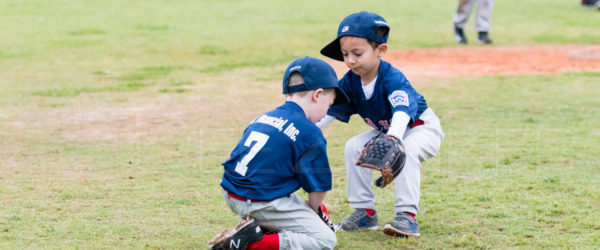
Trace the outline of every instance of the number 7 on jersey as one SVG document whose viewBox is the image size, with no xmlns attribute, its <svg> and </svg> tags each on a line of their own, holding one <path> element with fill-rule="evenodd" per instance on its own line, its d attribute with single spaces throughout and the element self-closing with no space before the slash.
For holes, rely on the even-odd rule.
<svg viewBox="0 0 600 250">
<path fill-rule="evenodd" d="M 236 172 L 245 177 L 247 170 L 247 165 L 256 155 L 264 146 L 269 138 L 269 136 L 260 132 L 252 131 L 244 143 L 244 146 L 249 147 L 253 143 L 251 142 L 256 142 L 250 149 L 248 153 L 238 162 L 235 168 Z"/>
</svg>

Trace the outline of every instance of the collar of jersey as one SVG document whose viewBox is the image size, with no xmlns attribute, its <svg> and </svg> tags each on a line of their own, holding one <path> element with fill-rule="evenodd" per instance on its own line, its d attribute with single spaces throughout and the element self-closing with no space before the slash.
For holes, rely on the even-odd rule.
<svg viewBox="0 0 600 250">
<path fill-rule="evenodd" d="M 292 101 L 287 101 L 281 106 L 283 107 L 291 109 L 296 112 L 300 112 L 304 113 L 304 111 L 301 106 L 300 106 L 296 103 Z"/>
<path fill-rule="evenodd" d="M 360 100 L 373 102 L 372 101 L 374 100 L 373 96 L 375 96 L 379 88 L 379 87 L 375 86 L 373 92 L 373 93 L 370 99 L 366 99 L 366 97 L 362 88 L 362 81 L 359 75 L 355 74 L 354 72 L 350 71 L 354 79 L 361 85 L 359 89 L 360 94 L 359 95 Z M 383 79 L 384 72 L 386 72 L 390 64 L 381 59 L 380 58 L 380 62 L 377 76 L 375 82 L 370 84 L 374 84 L 376 85 L 381 82 L 381 79 Z"/>
</svg>

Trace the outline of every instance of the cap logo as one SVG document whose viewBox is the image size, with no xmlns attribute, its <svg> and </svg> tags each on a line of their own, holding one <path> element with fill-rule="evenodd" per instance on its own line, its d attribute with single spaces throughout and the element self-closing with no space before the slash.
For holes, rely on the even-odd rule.
<svg viewBox="0 0 600 250">
<path fill-rule="evenodd" d="M 344 26 L 341 31 L 342 33 L 347 32 L 348 32 L 349 28 L 349 26 Z"/>
<path fill-rule="evenodd" d="M 290 68 L 289 72 L 290 72 L 301 69 L 301 67 L 302 66 L 298 65 L 296 66 L 295 66 L 291 68 Z"/>
<path fill-rule="evenodd" d="M 376 20 L 375 23 L 378 24 L 389 26 L 388 23 L 387 23 L 384 21 Z"/>
</svg>

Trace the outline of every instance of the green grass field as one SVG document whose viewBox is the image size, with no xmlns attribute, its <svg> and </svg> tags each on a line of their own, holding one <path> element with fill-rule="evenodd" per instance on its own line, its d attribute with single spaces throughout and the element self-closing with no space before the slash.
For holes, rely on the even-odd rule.
<svg viewBox="0 0 600 250">
<path fill-rule="evenodd" d="M 365 10 L 381 13 L 391 25 L 390 50 L 457 46 L 452 37 L 452 16 L 456 0 L 394 1 L 118 1 L 30 1 L 0 0 L 0 233 L 0 249 L 205 248 L 215 233 L 233 226 L 239 219 L 225 206 L 220 193 L 221 162 L 225 161 L 249 121 L 283 102 L 280 86 L 283 70 L 292 59 L 306 55 L 320 57 L 318 51 L 333 38 L 340 20 L 349 13 Z M 441 119 L 446 136 L 438 156 L 423 164 L 420 220 L 421 239 L 396 239 L 379 232 L 338 233 L 338 249 L 450 248 L 600 248 L 600 87 L 600 72 L 547 75 L 469 77 L 412 81 L 416 89 L 423 94 Z M 579 7 L 579 1 L 549 0 L 498 1 L 492 15 L 492 35 L 496 46 L 575 43 L 600 45 L 600 13 Z M 330 214 L 337 222 L 353 212 L 346 200 L 343 146 L 349 137 L 368 128 L 355 117 L 348 126 L 338 122 L 324 129 L 334 176 L 334 188 L 327 196 Z M 376 189 L 380 224 L 393 219 L 391 189 Z M 467 31 L 471 38 L 475 36 L 471 19 Z"/>
</svg>

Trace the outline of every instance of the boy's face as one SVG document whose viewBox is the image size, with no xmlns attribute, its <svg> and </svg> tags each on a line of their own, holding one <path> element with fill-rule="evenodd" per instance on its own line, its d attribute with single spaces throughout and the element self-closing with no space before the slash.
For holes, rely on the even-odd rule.
<svg viewBox="0 0 600 250">
<path fill-rule="evenodd" d="M 335 90 L 331 89 L 318 89 L 311 93 L 312 97 L 314 101 L 312 107 L 309 112 L 308 118 L 311 122 L 316 123 L 326 116 L 328 110 L 335 100 L 336 94 Z"/>
<path fill-rule="evenodd" d="M 381 45 L 374 49 L 367 39 L 353 36 L 344 36 L 340 38 L 340 44 L 344 62 L 354 73 L 360 76 L 368 76 L 372 74 L 376 75 L 380 60 L 387 48 L 385 45 Z"/>
</svg>

